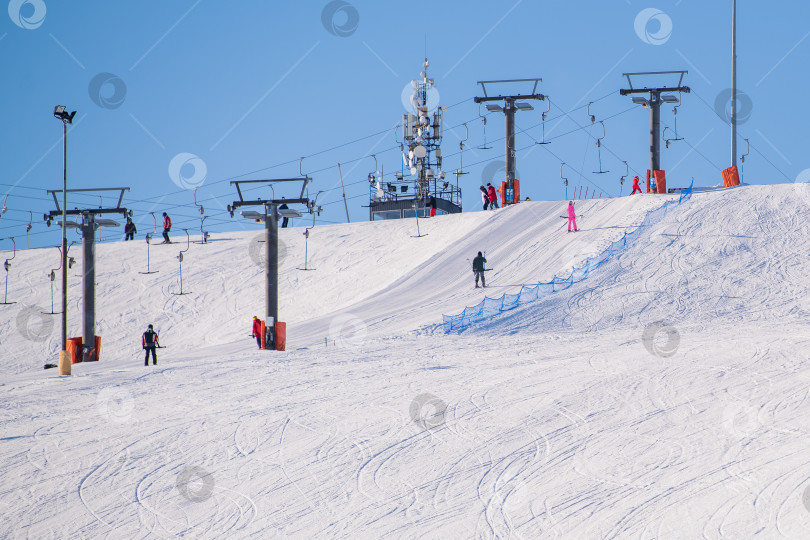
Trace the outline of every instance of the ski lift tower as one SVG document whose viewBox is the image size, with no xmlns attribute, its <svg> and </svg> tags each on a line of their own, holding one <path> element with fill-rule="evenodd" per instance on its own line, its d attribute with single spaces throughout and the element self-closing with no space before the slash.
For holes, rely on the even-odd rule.
<svg viewBox="0 0 810 540">
<path fill-rule="evenodd" d="M 303 204 L 311 214 L 314 210 L 314 203 L 304 196 L 308 184 L 313 180 L 309 176 L 299 178 L 260 180 L 243 180 L 230 182 L 236 187 L 239 198 L 226 208 L 232 217 L 238 208 L 248 206 L 263 206 L 264 212 L 250 211 L 244 211 L 240 213 L 246 218 L 265 223 L 266 235 L 266 255 L 265 274 L 266 278 L 265 327 L 265 336 L 266 349 L 276 350 L 276 324 L 278 320 L 278 216 L 292 218 L 301 217 L 301 213 L 291 208 L 279 210 L 280 204 Z M 261 199 L 249 200 L 245 199 L 242 189 L 246 185 L 256 186 L 261 184 L 269 185 L 273 194 L 273 199 Z M 285 198 L 275 199 L 273 184 L 302 183 L 300 194 L 297 198 L 289 199 Z"/>
<path fill-rule="evenodd" d="M 624 73 L 623 76 L 627 78 L 629 88 L 620 90 L 620 95 L 625 96 L 635 94 L 648 94 L 648 97 L 633 97 L 632 102 L 650 110 L 650 161 L 649 178 L 654 180 L 656 171 L 661 170 L 660 165 L 660 107 L 662 103 L 679 103 L 680 99 L 670 93 L 674 92 L 683 93 L 690 93 L 690 88 L 682 85 L 683 79 L 689 71 L 666 71 L 664 72 L 650 72 Z M 645 77 L 654 76 L 658 78 L 665 76 L 678 77 L 678 82 L 674 86 L 634 87 L 631 77 Z"/>
<path fill-rule="evenodd" d="M 83 272 L 82 285 L 83 293 L 82 344 L 80 361 L 97 361 L 99 357 L 96 345 L 95 324 L 95 231 L 101 227 L 119 227 L 119 223 L 111 219 L 99 219 L 95 216 L 109 214 L 119 214 L 126 218 L 127 214 L 127 209 L 121 206 L 124 194 L 130 187 L 118 188 L 77 189 L 63 190 L 48 190 L 47 193 L 53 196 L 56 208 L 43 216 L 49 227 L 54 217 L 69 216 L 81 216 L 81 222 L 69 221 L 65 220 L 65 227 L 79 229 L 82 235 L 83 259 Z M 104 208 L 90 208 L 69 210 L 60 207 L 57 194 L 109 192 L 119 192 L 116 207 Z M 68 258 L 65 250 L 64 258 Z M 62 225 L 61 221 L 57 224 Z"/>
<path fill-rule="evenodd" d="M 395 180 L 384 183 L 382 171 L 376 170 L 369 174 L 370 196 L 370 219 L 396 219 L 424 215 L 425 203 L 429 194 L 434 197 L 438 211 L 445 213 L 461 213 L 461 192 L 457 182 L 455 186 L 451 185 L 442 169 L 442 158 L 441 147 L 446 106 L 438 106 L 439 95 L 433 80 L 428 75 L 429 60 L 425 58 L 419 79 L 411 80 L 412 92 L 410 97 L 411 111 L 402 115 L 400 148 L 403 162 L 402 170 L 395 173 Z"/>
<path fill-rule="evenodd" d="M 533 110 L 532 105 L 522 100 L 546 100 L 545 96 L 536 92 L 538 84 L 542 82 L 541 78 L 527 79 L 477 81 L 481 85 L 484 96 L 474 98 L 475 103 L 481 103 L 495 101 L 503 101 L 503 105 L 487 104 L 486 108 L 491 112 L 503 112 L 505 116 L 505 180 L 502 185 L 503 191 L 502 197 L 505 205 L 519 202 L 519 185 L 515 185 L 516 156 L 515 149 L 515 112 L 520 111 L 528 111 Z M 493 96 L 488 95 L 486 85 L 501 84 L 506 83 L 533 83 L 532 91 L 528 94 L 499 95 Z"/>
</svg>

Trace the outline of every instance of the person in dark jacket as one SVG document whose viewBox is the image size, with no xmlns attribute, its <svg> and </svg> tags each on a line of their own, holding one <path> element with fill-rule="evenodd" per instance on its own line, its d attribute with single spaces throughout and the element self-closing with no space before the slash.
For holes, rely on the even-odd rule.
<svg viewBox="0 0 810 540">
<path fill-rule="evenodd" d="M 152 324 L 149 324 L 147 330 L 142 337 L 142 345 L 144 350 L 146 351 L 145 356 L 145 366 L 148 366 L 149 354 L 152 354 L 153 365 L 156 365 L 156 347 L 159 347 L 158 334 L 154 332 Z"/>
<path fill-rule="evenodd" d="M 431 194 L 428 199 L 428 206 L 430 209 L 430 217 L 434 217 L 436 214 L 437 209 L 437 205 L 435 197 Z"/>
<path fill-rule="evenodd" d="M 281 226 L 282 228 L 286 228 L 287 227 L 289 222 L 289 218 L 287 217 L 283 217 Z M 282 203 L 278 208 L 280 210 L 284 210 L 289 208 L 287 204 L 286 203 Z"/>
<path fill-rule="evenodd" d="M 479 251 L 477 256 L 473 260 L 472 267 L 475 277 L 475 288 L 479 288 L 478 282 L 480 276 L 482 287 L 486 287 L 485 282 L 484 272 L 485 270 L 484 266 L 486 262 L 486 258 L 483 257 L 482 252 Z"/>
<path fill-rule="evenodd" d="M 164 243 L 171 243 L 170 238 L 168 234 L 171 230 L 172 223 L 170 218 L 165 211 L 163 212 L 164 222 L 163 229 L 163 233 Z"/>
<path fill-rule="evenodd" d="M 256 316 L 254 316 L 252 326 L 252 336 L 256 338 L 257 344 L 259 349 L 261 349 L 261 320 Z"/>
<path fill-rule="evenodd" d="M 134 236 L 137 231 L 136 227 L 131 217 L 127 217 L 127 221 L 125 225 L 125 241 L 134 240 Z"/>
</svg>

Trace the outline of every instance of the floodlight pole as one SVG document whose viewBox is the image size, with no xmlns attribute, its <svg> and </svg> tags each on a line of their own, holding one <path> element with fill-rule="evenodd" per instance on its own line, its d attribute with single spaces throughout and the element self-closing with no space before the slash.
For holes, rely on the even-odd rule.
<svg viewBox="0 0 810 540">
<path fill-rule="evenodd" d="M 731 73 L 732 77 L 731 86 L 731 110 L 730 114 L 731 128 L 731 166 L 736 165 L 737 155 L 737 110 L 736 102 L 737 98 L 736 77 L 736 0 L 732 0 L 732 66 Z"/>
<path fill-rule="evenodd" d="M 67 136 L 67 122 L 63 122 L 63 175 L 62 198 L 62 343 L 60 356 L 67 355 L 67 274 L 68 266 L 67 262 L 68 258 L 67 251 L 67 225 L 66 220 L 67 210 L 66 193 L 67 193 L 66 182 Z"/>
</svg>

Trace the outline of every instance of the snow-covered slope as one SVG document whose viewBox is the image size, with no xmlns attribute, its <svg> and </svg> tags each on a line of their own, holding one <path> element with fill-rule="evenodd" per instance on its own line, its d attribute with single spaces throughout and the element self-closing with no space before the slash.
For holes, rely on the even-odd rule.
<svg viewBox="0 0 810 540">
<path fill-rule="evenodd" d="M 287 353 L 257 351 L 248 336 L 250 317 L 263 309 L 262 269 L 251 258 L 253 233 L 229 234 L 186 252 L 182 286 L 193 294 L 177 296 L 177 245 L 152 247 L 152 265 L 161 272 L 145 277 L 145 243 L 98 246 L 99 332 L 104 340 L 101 363 L 74 366 L 74 377 L 60 378 L 40 366 L 58 347 L 58 322 L 43 342 L 32 341 L 46 331 L 17 304 L 0 311 L 3 365 L 0 377 L 0 485 L 1 537 L 153 537 L 662 538 L 804 538 L 810 535 L 810 460 L 806 452 L 810 423 L 803 411 L 810 400 L 806 284 L 808 272 L 807 196 L 798 186 L 768 186 L 700 193 L 643 234 L 627 251 L 572 288 L 454 334 L 441 333 L 441 316 L 530 282 L 545 281 L 600 250 L 664 200 L 654 196 L 579 202 L 581 233 L 564 233 L 564 203 L 530 203 L 490 213 L 479 212 L 420 221 L 423 238 L 417 238 L 413 220 L 318 227 L 310 238 L 311 272 L 294 270 L 303 264 L 303 235 L 296 228 L 281 231 L 287 254 L 281 266 L 282 318 L 289 322 Z M 19 253 L 9 276 L 9 299 L 49 308 L 48 267 L 58 265 L 57 249 Z M 137 340 L 147 323 L 154 322 L 169 348 L 159 350 L 159 366 L 144 368 Z M 468 261 L 480 250 L 488 252 L 490 289 L 474 289 Z M 71 334 L 77 333 L 79 281 L 71 269 Z"/>
<path fill-rule="evenodd" d="M 478 212 L 420 220 L 420 233 L 428 235 L 418 238 L 414 219 L 316 227 L 310 235 L 307 267 L 316 270 L 303 272 L 305 240 L 301 228 L 280 229 L 280 318 L 288 323 L 288 342 L 291 348 L 323 341 L 335 320 L 362 319 L 368 336 L 401 334 L 425 325 L 441 323 L 441 315 L 478 301 L 484 292 L 472 289 L 471 259 L 482 250 L 496 271 L 488 273 L 492 294 L 518 284 L 546 279 L 621 235 L 625 227 L 640 222 L 646 210 L 661 204 L 661 199 L 636 197 L 613 200 L 588 200 L 577 205 L 584 231 L 576 238 L 564 233 L 564 204 L 538 201 L 488 213 Z M 180 296 L 178 255 L 188 242 L 175 233 L 173 245 L 153 245 L 150 249 L 150 269 L 159 273 L 145 275 L 147 250 L 145 241 L 99 244 L 96 249 L 97 323 L 105 361 L 129 363 L 140 354 L 140 335 L 151 322 L 174 351 L 196 351 L 208 345 L 229 345 L 228 350 L 250 350 L 253 344 L 248 337 L 253 314 L 264 318 L 264 226 L 256 224 L 256 231 L 216 235 L 208 245 L 193 244 L 183 257 L 183 291 L 191 294 Z M 0 374 L 40 369 L 45 360 L 57 358 L 61 342 L 61 315 L 40 315 L 51 310 L 49 270 L 59 266 L 59 250 L 53 248 L 17 252 L 9 274 L 9 300 L 19 302 L 0 311 L 0 334 L 9 361 L 0 366 Z M 70 252 L 78 261 L 69 272 L 69 335 L 81 336 L 81 245 L 74 246 Z M 58 272 L 54 285 L 55 311 L 62 311 Z"/>
</svg>

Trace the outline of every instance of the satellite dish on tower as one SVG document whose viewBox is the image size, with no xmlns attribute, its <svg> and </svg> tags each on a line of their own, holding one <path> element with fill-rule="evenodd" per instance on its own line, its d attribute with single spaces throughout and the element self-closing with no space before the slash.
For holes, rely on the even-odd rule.
<svg viewBox="0 0 810 540">
<path fill-rule="evenodd" d="M 414 156 L 418 158 L 423 158 L 427 155 L 427 151 L 425 147 L 421 145 L 419 145 L 414 148 L 413 153 L 414 151 Z"/>
</svg>

